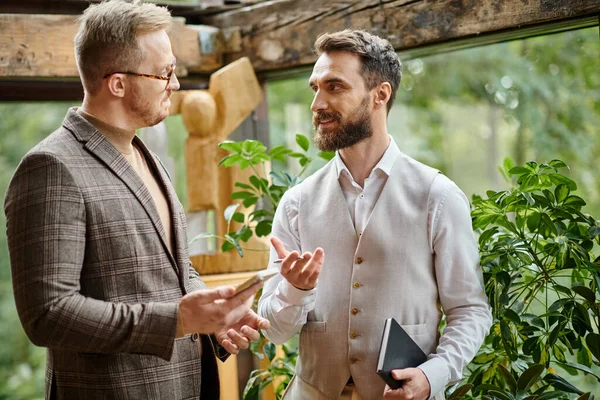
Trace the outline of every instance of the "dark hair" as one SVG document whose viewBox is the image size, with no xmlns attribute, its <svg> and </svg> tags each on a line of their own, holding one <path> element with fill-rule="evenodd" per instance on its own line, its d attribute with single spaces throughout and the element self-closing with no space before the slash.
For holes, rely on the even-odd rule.
<svg viewBox="0 0 600 400">
<path fill-rule="evenodd" d="M 318 56 L 327 52 L 346 52 L 358 55 L 362 59 L 363 76 L 366 85 L 369 91 L 382 82 L 388 82 L 391 87 L 391 94 L 387 106 L 388 114 L 394 102 L 396 95 L 402 76 L 402 65 L 392 45 L 386 40 L 362 30 L 357 30 L 347 29 L 333 33 L 327 33 L 318 37 L 315 43 L 315 51 Z"/>
</svg>

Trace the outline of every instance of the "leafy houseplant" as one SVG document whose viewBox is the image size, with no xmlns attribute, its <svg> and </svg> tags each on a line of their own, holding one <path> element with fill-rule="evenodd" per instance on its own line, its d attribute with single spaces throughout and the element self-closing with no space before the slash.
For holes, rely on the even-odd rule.
<svg viewBox="0 0 600 400">
<path fill-rule="evenodd" d="M 532 162 L 516 167 L 507 159 L 501 171 L 507 179 L 516 176 L 516 184 L 512 189 L 498 192 L 488 191 L 486 198 L 474 196 L 472 211 L 473 227 L 480 232 L 479 245 L 486 292 L 492 308 L 495 322 L 483 346 L 469 367 L 470 374 L 466 380 L 467 384 L 456 389 L 453 398 L 472 397 L 507 400 L 519 399 L 540 400 L 578 396 L 582 399 L 594 398 L 590 393 L 585 393 L 572 384 L 574 377 L 582 373 L 600 382 L 600 336 L 598 332 L 600 327 L 600 260 L 591 253 L 600 240 L 600 227 L 595 219 L 581 211 L 586 202 L 574 193 L 577 188 L 576 183 L 558 171 L 567 166 L 558 159 L 542 165 Z M 567 379 L 557 373 L 557 368 L 572 376 Z"/>
<path fill-rule="evenodd" d="M 319 152 L 313 157 L 310 153 L 309 139 L 298 133 L 295 140 L 301 150 L 296 151 L 283 146 L 276 146 L 269 150 L 260 142 L 253 140 L 247 140 L 239 142 L 229 141 L 222 142 L 218 145 L 231 153 L 220 161 L 220 166 L 227 167 L 238 166 L 243 170 L 251 167 L 253 173 L 247 182 L 236 182 L 234 186 L 241 190 L 232 193 L 231 199 L 241 201 L 242 206 L 247 209 L 256 206 L 250 213 L 238 212 L 239 203 L 228 206 L 224 212 L 224 216 L 228 224 L 227 233 L 223 238 L 209 233 L 203 233 L 195 237 L 192 241 L 202 238 L 215 237 L 223 241 L 221 248 L 223 252 L 236 249 L 240 256 L 244 257 L 244 251 L 257 250 L 245 248 L 244 245 L 254 234 L 259 237 L 268 236 L 271 232 L 275 212 L 284 193 L 290 188 L 301 182 L 302 178 L 309 170 L 309 166 L 318 159 L 330 160 L 335 154 L 331 152 Z M 261 340 L 251 343 L 251 351 L 261 360 L 269 360 L 266 368 L 253 371 L 244 391 L 244 399 L 249 400 L 260 399 L 260 392 L 273 382 L 277 398 L 280 398 L 294 373 L 297 355 L 297 339 L 293 338 L 282 346 L 282 351 L 278 355 L 275 345 L 269 342 L 261 334 Z M 296 159 L 301 168 L 297 175 L 284 171 L 268 171 L 270 163 L 274 161 L 284 162 L 289 158 Z M 232 220 L 242 224 L 241 228 L 230 232 L 230 224 Z"/>
<path fill-rule="evenodd" d="M 593 395 L 582 391 L 571 381 L 581 376 L 600 381 L 600 303 L 600 259 L 592 254 L 594 246 L 600 243 L 600 227 L 595 219 L 581 211 L 586 202 L 574 193 L 577 188 L 576 183 L 558 171 L 567 166 L 561 161 L 555 160 L 545 164 L 530 162 L 523 166 L 515 166 L 507 159 L 501 171 L 507 181 L 516 181 L 511 189 L 498 192 L 488 191 L 486 197 L 474 196 L 472 207 L 473 228 L 479 233 L 479 248 L 486 292 L 490 302 L 495 322 L 481 349 L 468 367 L 464 381 L 446 390 L 450 399 L 546 400 L 551 399 L 593 399 Z M 267 208 L 259 208 L 248 215 L 230 211 L 225 217 L 244 223 L 244 227 L 225 238 L 224 250 L 236 248 L 242 255 L 240 242 L 249 237 L 246 228 L 260 236 L 270 233 L 274 212 L 284 192 L 299 182 L 298 178 L 283 172 L 270 174 L 272 183 L 261 177 L 257 168 L 261 163 L 290 156 L 299 159 L 304 169 L 313 159 L 307 156 L 308 141 L 299 135 L 296 140 L 305 153 L 294 152 L 280 145 L 267 152 L 265 147 L 256 142 L 225 142 L 220 145 L 233 153 L 220 162 L 225 166 L 253 167 L 255 173 L 249 183 L 235 183 L 242 190 L 231 197 L 242 200 L 245 207 L 255 205 L 262 198 Z M 276 395 L 279 399 L 294 372 L 298 345 L 293 341 L 283 346 L 283 356 L 278 357 L 274 345 L 263 340 L 253 346 L 253 353 L 270 361 L 268 368 L 252 372 L 244 393 L 244 399 L 257 399 L 261 391 L 270 383 L 275 382 Z"/>
<path fill-rule="evenodd" d="M 329 161 L 335 154 L 331 152 L 319 152 L 315 157 L 309 154 L 310 145 L 308 138 L 298 133 L 295 139 L 301 150 L 295 151 L 284 146 L 277 146 L 269 150 L 260 142 L 255 140 L 246 140 L 238 142 L 228 141 L 221 142 L 218 146 L 232 153 L 220 160 L 219 166 L 227 167 L 238 166 L 243 170 L 251 168 L 254 174 L 250 176 L 248 182 L 236 182 L 234 186 L 241 189 L 231 194 L 231 199 L 240 201 L 244 208 L 257 207 L 247 215 L 237 211 L 241 203 L 231 204 L 224 212 L 224 216 L 228 224 L 227 229 L 228 233 L 223 237 L 208 233 L 202 233 L 194 238 L 192 242 L 202 238 L 215 237 L 223 241 L 221 248 L 223 252 L 236 249 L 240 256 L 244 256 L 244 250 L 257 250 L 243 248 L 242 243 L 246 242 L 255 234 L 259 237 L 268 236 L 271 232 L 274 214 L 284 193 L 290 188 L 300 183 L 309 166 L 318 158 Z M 289 158 L 297 159 L 301 167 L 301 171 L 296 175 L 283 171 L 278 172 L 272 171 L 268 172 L 268 167 L 272 161 L 284 162 Z M 229 232 L 231 220 L 244 224 L 237 231 Z"/>
</svg>

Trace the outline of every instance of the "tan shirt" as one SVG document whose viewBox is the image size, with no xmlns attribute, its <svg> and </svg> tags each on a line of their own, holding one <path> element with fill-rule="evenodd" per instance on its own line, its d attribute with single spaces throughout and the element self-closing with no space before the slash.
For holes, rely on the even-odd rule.
<svg viewBox="0 0 600 400">
<path fill-rule="evenodd" d="M 100 131 L 123 156 L 129 162 L 151 194 L 155 206 L 159 215 L 166 237 L 169 251 L 173 256 L 173 241 L 170 209 L 164 192 L 162 188 L 144 156 L 141 150 L 136 146 L 131 144 L 130 138 L 133 139 L 134 132 L 130 132 L 111 125 L 87 113 L 80 108 L 77 112 Z"/>
</svg>

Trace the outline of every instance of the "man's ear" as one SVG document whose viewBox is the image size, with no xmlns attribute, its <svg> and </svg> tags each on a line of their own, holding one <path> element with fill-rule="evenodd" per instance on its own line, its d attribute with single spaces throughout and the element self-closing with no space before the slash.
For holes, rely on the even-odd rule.
<svg viewBox="0 0 600 400">
<path fill-rule="evenodd" d="M 387 104 L 390 99 L 391 95 L 391 90 L 392 92 L 391 85 L 387 82 L 383 82 L 375 87 L 375 107 L 387 107 Z"/>
<path fill-rule="evenodd" d="M 121 98 L 125 96 L 125 88 L 126 84 L 125 79 L 125 74 L 113 74 L 106 79 L 106 83 L 109 91 L 113 96 L 117 97 L 121 97 Z"/>
</svg>

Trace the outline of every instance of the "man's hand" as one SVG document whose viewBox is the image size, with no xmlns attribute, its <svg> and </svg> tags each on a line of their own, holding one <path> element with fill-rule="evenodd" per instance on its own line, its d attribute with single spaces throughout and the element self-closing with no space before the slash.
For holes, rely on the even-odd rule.
<svg viewBox="0 0 600 400">
<path fill-rule="evenodd" d="M 268 320 L 260 317 L 253 311 L 250 309 L 242 319 L 232 326 L 225 328 L 216 332 L 216 337 L 221 346 L 231 354 L 238 354 L 240 349 L 247 349 L 251 341 L 256 341 L 260 339 L 259 329 L 270 329 L 270 324 Z"/>
<path fill-rule="evenodd" d="M 233 326 L 246 317 L 252 304 L 252 298 L 257 290 L 262 287 L 262 282 L 260 282 L 234 296 L 235 289 L 231 286 L 226 286 L 214 289 L 199 290 L 188 294 L 183 297 L 179 304 L 179 317 L 184 333 L 193 333 L 208 334 L 216 332 L 228 327 Z"/>
<path fill-rule="evenodd" d="M 271 242 L 275 249 L 279 258 L 283 259 L 280 272 L 283 277 L 292 285 L 301 290 L 310 290 L 316 287 L 318 278 L 324 261 L 324 252 L 322 248 L 317 248 L 313 254 L 307 252 L 302 255 L 302 259 L 298 261 L 299 255 L 298 251 L 293 251 L 290 253 L 285 249 L 282 242 L 274 236 L 271 240 Z"/>
<path fill-rule="evenodd" d="M 427 400 L 430 395 L 430 385 L 428 380 L 423 371 L 417 368 L 406 368 L 406 369 L 392 370 L 392 377 L 397 380 L 402 380 L 403 382 L 402 388 L 395 390 L 386 385 L 384 392 L 384 399 L 420 400 Z"/>
</svg>

